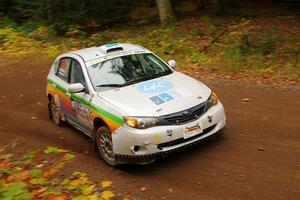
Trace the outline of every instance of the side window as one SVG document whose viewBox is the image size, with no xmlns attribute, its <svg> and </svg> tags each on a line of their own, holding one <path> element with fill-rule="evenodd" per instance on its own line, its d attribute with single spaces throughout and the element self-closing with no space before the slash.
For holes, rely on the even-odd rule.
<svg viewBox="0 0 300 200">
<path fill-rule="evenodd" d="M 69 58 L 64 58 L 62 59 L 61 59 L 58 67 L 57 76 L 66 81 L 67 82 L 69 82 L 68 78 L 69 74 L 69 71 L 71 63 L 71 59 Z"/>
<path fill-rule="evenodd" d="M 73 59 L 72 58 L 71 71 L 70 77 L 70 81 L 71 85 L 73 83 L 83 83 L 81 84 L 85 85 L 85 81 L 83 73 L 80 65 L 79 62 Z"/>
<path fill-rule="evenodd" d="M 60 60 L 56 60 L 54 64 L 54 73 L 57 74 L 58 73 L 59 61 Z"/>
</svg>

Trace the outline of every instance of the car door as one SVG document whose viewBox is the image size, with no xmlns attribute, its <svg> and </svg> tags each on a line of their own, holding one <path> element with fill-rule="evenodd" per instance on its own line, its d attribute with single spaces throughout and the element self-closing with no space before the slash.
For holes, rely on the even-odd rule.
<svg viewBox="0 0 300 200">
<path fill-rule="evenodd" d="M 67 57 L 63 57 L 57 62 L 59 63 L 57 68 L 54 73 L 56 74 L 53 78 L 52 86 L 55 88 L 55 92 L 54 99 L 61 112 L 61 118 L 66 120 L 71 118 L 75 118 L 76 114 L 72 109 L 72 104 L 68 90 L 69 82 L 69 77 L 71 66 L 72 58 Z"/>
<path fill-rule="evenodd" d="M 85 90 L 81 92 L 70 94 L 70 98 L 72 105 L 72 109 L 76 116 L 76 117 L 73 122 L 74 123 L 80 127 L 84 132 L 89 133 L 90 133 L 93 127 L 93 122 L 91 119 L 91 109 L 89 105 L 90 105 L 91 96 L 89 91 L 87 87 L 86 80 L 83 73 L 82 67 L 78 61 L 74 59 L 72 59 L 70 71 L 70 84 L 81 83 L 85 88 Z"/>
</svg>

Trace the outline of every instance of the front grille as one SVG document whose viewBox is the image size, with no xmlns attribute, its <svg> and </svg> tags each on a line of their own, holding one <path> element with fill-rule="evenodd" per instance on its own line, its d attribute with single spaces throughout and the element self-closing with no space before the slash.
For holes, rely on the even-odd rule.
<svg viewBox="0 0 300 200">
<path fill-rule="evenodd" d="M 157 148 L 161 150 L 166 147 L 169 147 L 184 143 L 195 139 L 207 133 L 208 133 L 213 130 L 216 126 L 216 124 L 214 125 L 209 127 L 203 130 L 203 132 L 201 133 L 186 139 L 182 138 L 177 139 L 169 142 L 159 144 L 157 147 Z"/>
<path fill-rule="evenodd" d="M 170 114 L 161 116 L 159 118 L 162 125 L 179 125 L 187 123 L 195 120 L 199 118 L 207 111 L 208 105 L 208 101 L 206 101 L 194 107 L 185 110 Z"/>
</svg>

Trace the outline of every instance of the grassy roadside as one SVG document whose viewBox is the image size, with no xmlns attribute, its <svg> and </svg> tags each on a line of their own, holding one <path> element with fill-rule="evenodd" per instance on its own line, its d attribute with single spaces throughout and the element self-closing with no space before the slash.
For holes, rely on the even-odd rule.
<svg viewBox="0 0 300 200">
<path fill-rule="evenodd" d="M 73 50 L 110 43 L 123 42 L 139 44 L 148 48 L 166 60 L 175 59 L 178 63 L 179 69 L 187 69 L 223 72 L 228 73 L 237 73 L 257 75 L 267 77 L 273 76 L 286 78 L 294 80 L 300 80 L 300 24 L 299 19 L 291 17 L 285 18 L 255 18 L 251 20 L 242 19 L 224 18 L 211 18 L 206 16 L 189 19 L 184 19 L 166 27 L 155 25 L 145 25 L 116 27 L 102 31 L 89 33 L 83 31 L 77 26 L 70 26 L 64 36 L 57 36 L 54 31 L 47 27 L 41 26 L 36 28 L 20 27 L 7 24 L 0 29 L 0 58 L 2 61 L 0 66 L 5 67 L 6 65 L 22 63 L 22 60 L 37 56 L 41 60 L 51 60 L 59 54 Z"/>
</svg>

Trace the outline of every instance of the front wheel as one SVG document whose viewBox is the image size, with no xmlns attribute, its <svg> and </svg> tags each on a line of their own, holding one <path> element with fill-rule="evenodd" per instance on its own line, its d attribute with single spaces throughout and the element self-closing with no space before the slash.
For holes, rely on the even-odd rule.
<svg viewBox="0 0 300 200">
<path fill-rule="evenodd" d="M 115 161 L 115 156 L 113 150 L 113 146 L 111 134 L 110 130 L 105 126 L 101 126 L 103 127 L 99 127 L 96 132 L 96 141 L 99 153 L 106 163 L 112 166 L 117 166 L 116 162 Z"/>
</svg>

